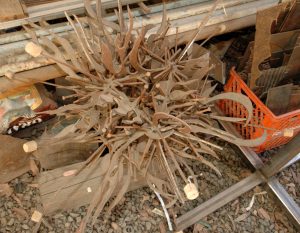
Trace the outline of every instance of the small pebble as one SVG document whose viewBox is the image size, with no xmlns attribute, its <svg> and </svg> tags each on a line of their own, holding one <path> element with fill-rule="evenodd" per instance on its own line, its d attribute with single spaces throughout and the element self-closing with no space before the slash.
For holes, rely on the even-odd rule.
<svg viewBox="0 0 300 233">
<path fill-rule="evenodd" d="M 22 227 L 22 229 L 27 230 L 29 229 L 29 226 L 25 224 L 23 224 Z"/>
<path fill-rule="evenodd" d="M 73 219 L 70 215 L 67 219 L 68 222 L 73 222 Z"/>
<path fill-rule="evenodd" d="M 5 226 L 7 223 L 7 222 L 6 218 L 1 218 L 0 222 L 1 224 L 1 226 Z"/>
<path fill-rule="evenodd" d="M 78 217 L 80 215 L 76 213 L 70 213 L 69 215 L 74 218 Z"/>
<path fill-rule="evenodd" d="M 23 182 L 19 182 L 15 184 L 14 189 L 16 193 L 23 193 L 25 189 L 26 188 L 24 183 Z"/>
<path fill-rule="evenodd" d="M 81 222 L 81 217 L 79 216 L 80 217 L 76 217 L 76 222 L 79 223 Z"/>
<path fill-rule="evenodd" d="M 14 219 L 12 217 L 7 224 L 8 226 L 12 226 L 14 223 Z"/>
<path fill-rule="evenodd" d="M 151 223 L 150 222 L 146 222 L 146 229 L 149 231 L 151 228 Z"/>
</svg>

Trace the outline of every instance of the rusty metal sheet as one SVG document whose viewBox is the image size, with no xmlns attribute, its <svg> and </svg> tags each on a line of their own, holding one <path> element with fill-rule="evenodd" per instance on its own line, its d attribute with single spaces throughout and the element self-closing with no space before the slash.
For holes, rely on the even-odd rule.
<svg viewBox="0 0 300 233">
<path fill-rule="evenodd" d="M 250 88 L 252 89 L 256 87 L 256 80 L 260 77 L 261 73 L 259 66 L 263 61 L 271 56 L 270 44 L 271 30 L 272 26 L 281 13 L 287 7 L 288 3 L 283 3 L 278 5 L 259 12 L 257 14 L 256 29 L 255 42 L 254 44 L 253 59 L 251 71 Z"/>
<path fill-rule="evenodd" d="M 282 32 L 289 31 L 297 29 L 300 29 L 300 1 L 299 0 L 295 1 L 290 11 L 282 24 L 280 31 Z"/>
<path fill-rule="evenodd" d="M 291 31 L 276 33 L 271 35 L 270 41 L 270 45 L 272 54 L 280 52 L 284 50 L 288 51 L 293 49 L 298 38 L 300 34 L 300 29 L 299 29 Z"/>
<path fill-rule="evenodd" d="M 293 84 L 286 84 L 288 85 L 284 85 L 272 88 L 269 89 L 268 92 L 267 98 L 266 105 L 275 115 L 278 115 L 286 113 L 287 111 L 290 100 L 290 97 L 292 92 Z"/>
<path fill-rule="evenodd" d="M 271 67 L 277 67 L 282 65 L 286 65 L 288 63 L 290 55 L 291 54 L 293 49 L 300 34 L 300 30 L 296 30 L 292 31 L 273 34 L 271 36 L 270 46 L 272 55 L 271 54 L 270 63 Z"/>
<path fill-rule="evenodd" d="M 293 91 L 290 97 L 289 108 L 289 112 L 292 111 L 300 109 L 300 89 L 296 90 L 293 90 Z"/>
<path fill-rule="evenodd" d="M 226 80 L 225 73 L 225 64 L 217 57 L 214 54 L 210 53 L 210 65 L 213 65 L 214 63 L 214 67 L 210 73 L 211 76 L 217 81 L 223 84 L 225 84 Z"/>
<path fill-rule="evenodd" d="M 288 68 L 288 72 L 287 76 L 290 77 L 295 76 L 300 74 L 300 35 L 297 40 L 296 44 L 290 58 L 287 66 Z"/>
<path fill-rule="evenodd" d="M 286 66 L 280 66 L 282 67 L 275 68 L 271 68 L 263 71 L 261 76 L 257 79 L 257 86 L 261 89 L 261 93 L 267 92 L 269 89 L 274 87 L 278 85 L 281 80 L 283 80 L 286 74 L 287 70 Z"/>
</svg>

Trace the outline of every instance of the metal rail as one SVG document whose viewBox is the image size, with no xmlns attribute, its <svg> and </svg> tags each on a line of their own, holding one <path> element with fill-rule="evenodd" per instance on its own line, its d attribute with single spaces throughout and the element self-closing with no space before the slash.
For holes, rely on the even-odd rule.
<svg viewBox="0 0 300 233">
<path fill-rule="evenodd" d="M 273 192 L 279 201 L 284 207 L 286 209 L 298 230 L 300 230 L 300 212 L 298 204 L 294 201 L 294 200 L 287 192 L 284 188 L 279 182 L 276 178 L 272 177 L 267 183 L 269 187 Z"/>
<path fill-rule="evenodd" d="M 258 185 L 265 182 L 273 192 L 279 201 L 284 207 L 298 229 L 300 229 L 300 208 L 275 177 L 274 175 L 292 163 L 291 161 L 295 162 L 300 156 L 300 136 L 298 136 L 281 148 L 278 152 L 272 159 L 271 164 L 265 166 L 260 158 L 251 148 L 245 147 L 239 147 L 240 149 L 248 160 L 257 171 L 250 176 L 246 178 L 222 192 L 190 211 L 176 219 L 175 223 L 178 230 L 182 230 L 196 223 L 204 217 L 212 213 L 221 207 Z M 222 121 L 221 124 L 228 132 L 238 135 L 232 124 Z M 221 112 L 217 109 L 215 110 L 221 114 Z"/>
<path fill-rule="evenodd" d="M 264 182 L 265 180 L 261 173 L 257 171 L 251 175 L 246 178 L 235 184 L 229 188 L 213 197 L 185 214 L 176 219 L 175 223 L 178 231 L 185 229 L 190 226 L 196 223 L 204 217 L 212 213 L 226 204 L 234 200 L 243 194 L 249 191 L 258 185 Z"/>
<path fill-rule="evenodd" d="M 297 204 L 275 177 L 270 176 L 274 175 L 299 160 L 300 156 L 299 150 L 300 146 L 297 146 L 297 142 L 295 147 L 293 147 L 288 144 L 283 147 L 281 151 L 278 152 L 279 159 L 276 167 L 274 162 L 273 166 L 270 170 L 271 165 L 269 168 L 269 172 L 273 172 L 273 174 L 269 174 L 269 178 L 267 184 L 277 198 L 279 202 L 283 205 L 293 221 L 294 221 L 296 227 L 300 230 L 300 208 Z M 251 148 L 245 147 L 239 147 L 239 148 L 247 159 L 256 170 L 262 169 L 264 165 L 261 159 Z M 222 121 L 224 122 L 220 122 L 226 131 L 230 132 L 236 135 L 239 135 L 234 126 L 230 123 Z M 220 114 L 223 113 L 217 108 L 214 109 Z"/>
</svg>

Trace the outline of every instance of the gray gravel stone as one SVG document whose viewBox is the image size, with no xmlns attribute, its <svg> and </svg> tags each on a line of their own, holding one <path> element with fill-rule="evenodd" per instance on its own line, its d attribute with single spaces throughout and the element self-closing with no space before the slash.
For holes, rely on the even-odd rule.
<svg viewBox="0 0 300 233">
<path fill-rule="evenodd" d="M 73 219 L 70 215 L 67 219 L 68 222 L 73 222 Z"/>
<path fill-rule="evenodd" d="M 65 225 L 66 228 L 68 228 L 72 225 L 71 224 L 70 222 L 66 222 Z"/>
<path fill-rule="evenodd" d="M 77 218 L 76 216 L 76 222 L 79 223 L 80 223 L 82 219 L 79 215 Z"/>
<path fill-rule="evenodd" d="M 15 220 L 12 218 L 8 221 L 7 225 L 10 226 L 12 226 L 13 225 Z"/>
<path fill-rule="evenodd" d="M 149 231 L 151 228 L 151 223 L 150 222 L 146 222 L 146 229 Z"/>
<path fill-rule="evenodd" d="M 22 227 L 22 229 L 27 230 L 29 229 L 29 226 L 25 224 L 23 224 Z"/>
<path fill-rule="evenodd" d="M 15 192 L 18 193 L 23 193 L 26 188 L 25 184 L 22 182 L 17 182 L 14 187 Z"/>
<path fill-rule="evenodd" d="M 3 217 L 3 219 L 2 217 L 0 221 L 1 225 L 2 226 L 6 226 L 7 222 L 6 218 Z"/>
<path fill-rule="evenodd" d="M 80 215 L 76 213 L 70 213 L 70 216 L 74 218 L 78 217 Z"/>
</svg>

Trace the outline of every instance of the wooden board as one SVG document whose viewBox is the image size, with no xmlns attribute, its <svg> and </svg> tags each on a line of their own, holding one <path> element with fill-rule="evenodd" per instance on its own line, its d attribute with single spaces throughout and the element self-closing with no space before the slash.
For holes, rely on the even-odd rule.
<svg viewBox="0 0 300 233">
<path fill-rule="evenodd" d="M 23 149 L 23 145 L 26 141 L 27 140 L 20 139 L 5 135 L 0 135 L 1 146 L 0 155 L 0 183 L 5 183 L 25 173 L 30 170 L 29 159 L 29 155 L 25 153 Z"/>
<path fill-rule="evenodd" d="M 84 161 L 98 148 L 98 144 L 68 143 L 64 143 L 51 148 L 47 147 L 43 147 L 39 149 L 33 153 L 40 163 L 42 168 L 47 170 L 54 169 L 59 168 L 57 167 L 62 167 Z"/>
<path fill-rule="evenodd" d="M 76 163 L 78 164 L 71 165 L 45 172 L 41 173 L 38 180 L 42 203 L 43 205 L 43 212 L 45 215 L 49 215 L 55 212 L 65 210 L 69 210 L 83 206 L 89 204 L 93 197 L 100 184 L 103 177 L 101 174 L 101 169 L 97 165 L 93 167 L 87 168 L 80 173 L 76 176 L 63 176 L 64 172 L 72 170 L 76 170 L 80 168 L 83 163 Z M 129 191 L 137 189 L 147 185 L 145 179 L 139 179 L 130 184 Z M 92 191 L 88 192 L 88 188 Z M 117 190 L 114 191 L 117 193 Z"/>
<path fill-rule="evenodd" d="M 0 22 L 7 21 L 15 19 L 24 18 L 26 15 L 25 11 L 25 7 L 21 4 L 19 0 L 0 0 Z"/>
</svg>

